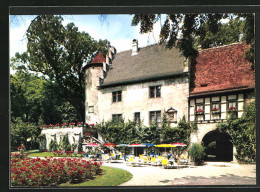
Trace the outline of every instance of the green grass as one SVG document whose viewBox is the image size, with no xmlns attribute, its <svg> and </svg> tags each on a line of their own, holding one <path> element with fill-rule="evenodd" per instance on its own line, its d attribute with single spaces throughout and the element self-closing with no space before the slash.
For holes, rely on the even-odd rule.
<svg viewBox="0 0 260 192">
<path fill-rule="evenodd" d="M 39 152 L 39 150 L 27 150 L 29 151 L 25 151 L 24 153 L 28 153 L 30 155 L 28 156 L 35 157 L 51 157 L 49 156 L 55 157 L 53 153 L 51 152 Z M 66 156 L 66 154 L 65 154 L 60 157 L 69 157 L 71 156 Z M 79 155 L 78 153 L 77 157 L 81 157 L 80 153 Z M 75 157 L 73 153 L 72 157 Z"/>
<path fill-rule="evenodd" d="M 103 170 L 104 171 L 102 175 L 99 175 L 97 176 L 92 180 L 87 181 L 83 183 L 75 184 L 65 183 L 58 186 L 65 187 L 74 187 L 81 186 L 79 187 L 86 186 L 117 186 L 131 179 L 132 178 L 132 174 L 129 172 L 122 169 L 109 167 L 107 166 L 101 166 L 101 167 Z"/>
</svg>

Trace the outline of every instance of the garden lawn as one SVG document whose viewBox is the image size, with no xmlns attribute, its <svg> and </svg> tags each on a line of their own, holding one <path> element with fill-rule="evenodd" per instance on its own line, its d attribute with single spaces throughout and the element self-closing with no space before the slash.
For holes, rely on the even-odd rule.
<svg viewBox="0 0 260 192">
<path fill-rule="evenodd" d="M 51 152 L 36 152 L 38 151 L 30 152 L 26 152 L 26 151 L 24 152 L 29 154 L 29 156 L 34 157 L 52 157 L 50 156 L 55 157 L 53 153 Z M 69 157 L 71 156 L 67 156 L 65 152 L 64 154 L 59 157 Z M 78 153 L 77 157 L 81 157 L 80 153 L 79 155 Z M 75 157 L 73 153 L 72 156 L 73 157 Z"/>
<path fill-rule="evenodd" d="M 103 169 L 103 174 L 101 175 L 97 175 L 95 178 L 95 179 L 87 181 L 87 182 L 77 184 L 73 184 L 67 183 L 61 184 L 58 186 L 67 187 L 86 186 L 117 186 L 131 179 L 133 175 L 129 172 L 122 169 L 109 167 L 107 166 L 101 166 L 102 171 Z"/>
</svg>

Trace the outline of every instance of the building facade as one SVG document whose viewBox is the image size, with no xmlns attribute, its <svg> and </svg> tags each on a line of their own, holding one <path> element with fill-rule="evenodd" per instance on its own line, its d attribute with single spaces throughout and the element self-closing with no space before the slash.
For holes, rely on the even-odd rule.
<svg viewBox="0 0 260 192">
<path fill-rule="evenodd" d="M 216 125 L 221 122 L 225 122 L 232 112 L 238 119 L 242 116 L 245 106 L 249 104 L 254 98 L 255 78 L 255 72 L 250 63 L 245 58 L 245 53 L 249 47 L 244 43 L 235 43 L 230 45 L 200 50 L 197 57 L 187 61 L 176 48 L 169 49 L 165 49 L 165 45 L 153 45 L 139 49 L 137 40 L 133 40 L 132 50 L 117 53 L 115 48 L 112 46 L 106 58 L 100 53 L 88 64 L 85 67 L 86 83 L 86 100 L 85 105 L 86 111 L 85 115 L 86 123 L 94 124 L 119 118 L 142 121 L 146 126 L 152 121 L 161 122 L 162 116 L 165 112 L 173 127 L 177 126 L 179 120 L 184 116 L 191 122 L 196 122 L 198 130 L 191 134 L 191 143 L 202 143 L 206 146 L 214 144 L 215 149 L 212 155 L 219 160 L 225 160 L 230 161 L 234 160 L 235 149 L 231 142 L 231 137 L 227 134 L 221 133 L 216 130 Z"/>
<path fill-rule="evenodd" d="M 198 128 L 197 132 L 192 133 L 191 138 L 191 142 L 194 143 L 203 142 L 206 147 L 214 142 L 215 150 L 213 156 L 220 160 L 234 160 L 235 149 L 231 142 L 231 137 L 227 134 L 221 133 L 216 130 L 216 125 L 221 122 L 225 122 L 232 114 L 237 118 L 241 118 L 245 107 L 254 99 L 255 77 L 255 72 L 252 68 L 252 64 L 245 59 L 245 53 L 249 47 L 244 43 L 235 43 L 230 45 L 201 50 L 195 60 L 191 61 L 190 72 L 189 113 L 189 120 L 192 122 L 196 121 Z"/>
<path fill-rule="evenodd" d="M 100 52 L 91 63 L 85 66 L 86 82 L 86 122 L 95 124 L 103 121 L 107 121 L 121 117 L 126 120 L 136 120 L 141 121 L 147 126 L 152 121 L 156 121 L 160 123 L 163 113 L 166 113 L 171 120 L 171 125 L 176 126 L 179 119 L 184 116 L 188 117 L 188 102 L 189 82 L 188 63 L 177 49 L 166 50 L 164 45 L 154 45 L 139 49 L 137 41 L 133 41 L 133 50 L 122 52 L 117 54 L 113 47 L 109 52 L 109 56 L 105 59 Z"/>
</svg>

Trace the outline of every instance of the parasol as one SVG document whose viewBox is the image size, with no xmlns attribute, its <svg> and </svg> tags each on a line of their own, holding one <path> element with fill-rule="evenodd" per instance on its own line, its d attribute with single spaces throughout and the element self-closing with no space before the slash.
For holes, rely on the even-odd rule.
<svg viewBox="0 0 260 192">
<path fill-rule="evenodd" d="M 100 146 L 98 144 L 94 143 L 89 143 L 85 146 L 90 147 L 95 147 Z"/>
<path fill-rule="evenodd" d="M 177 147 L 175 145 L 167 144 L 157 144 L 159 145 L 155 145 L 155 147 L 164 148 L 165 148 L 165 154 L 166 152 L 166 148 L 172 148 Z"/>
<path fill-rule="evenodd" d="M 113 143 L 104 143 L 103 146 L 114 147 L 117 145 Z"/>
</svg>

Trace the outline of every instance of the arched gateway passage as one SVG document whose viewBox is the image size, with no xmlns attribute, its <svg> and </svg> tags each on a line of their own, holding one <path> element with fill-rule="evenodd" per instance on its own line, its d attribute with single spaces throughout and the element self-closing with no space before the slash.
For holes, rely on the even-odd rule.
<svg viewBox="0 0 260 192">
<path fill-rule="evenodd" d="M 232 144 L 230 135 L 226 133 L 222 133 L 216 130 L 212 131 L 211 131 L 206 134 L 205 135 L 202 140 L 203 144 L 206 148 L 207 158 L 208 161 L 212 160 L 213 161 L 232 161 L 233 159 L 233 144 Z"/>
</svg>

